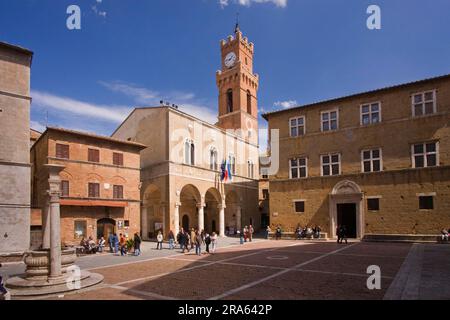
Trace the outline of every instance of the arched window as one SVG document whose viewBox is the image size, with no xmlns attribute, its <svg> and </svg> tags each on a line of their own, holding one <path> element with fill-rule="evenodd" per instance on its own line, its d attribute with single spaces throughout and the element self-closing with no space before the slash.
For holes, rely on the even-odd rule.
<svg viewBox="0 0 450 320">
<path fill-rule="evenodd" d="M 213 170 L 217 171 L 218 169 L 218 155 L 217 151 L 213 146 L 210 151 L 210 169 Z"/>
<path fill-rule="evenodd" d="M 248 177 L 252 179 L 254 178 L 254 165 L 252 160 L 248 160 L 247 165 L 248 163 Z"/>
<path fill-rule="evenodd" d="M 247 90 L 247 113 L 252 114 L 252 98 L 251 94 L 249 90 Z"/>
<path fill-rule="evenodd" d="M 233 112 L 233 93 L 232 89 L 229 89 L 227 92 L 227 113 L 229 113 Z"/>
<path fill-rule="evenodd" d="M 232 175 L 236 175 L 236 159 L 234 155 L 232 154 L 230 154 L 229 157 L 229 162 L 231 170 Z"/>
<path fill-rule="evenodd" d="M 195 146 L 193 141 L 191 140 L 186 140 L 185 145 L 185 164 L 190 165 L 194 165 L 195 163 Z"/>
</svg>

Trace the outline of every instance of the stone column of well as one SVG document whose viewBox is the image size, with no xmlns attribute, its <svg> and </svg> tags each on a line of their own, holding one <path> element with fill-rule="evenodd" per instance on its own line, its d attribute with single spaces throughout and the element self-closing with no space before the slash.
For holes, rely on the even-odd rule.
<svg viewBox="0 0 450 320">
<path fill-rule="evenodd" d="M 147 209 L 146 204 L 143 204 L 141 207 L 141 234 L 143 239 L 145 240 L 149 240 L 148 237 L 148 224 Z"/>
<path fill-rule="evenodd" d="M 174 228 L 175 236 L 179 233 L 180 229 L 179 214 L 179 209 L 181 205 L 182 204 L 178 202 L 175 204 L 174 221 Z"/>
<path fill-rule="evenodd" d="M 198 211 L 198 230 L 200 231 L 204 230 L 204 210 L 205 204 L 202 203 L 197 205 Z"/>
<path fill-rule="evenodd" d="M 43 240 L 42 249 L 50 250 L 50 203 L 48 198 L 48 194 L 46 194 L 46 202 L 42 212 L 42 216 L 43 236 Z"/>
<path fill-rule="evenodd" d="M 240 206 L 237 206 L 236 209 L 236 226 L 237 230 L 241 230 L 242 227 L 241 222 L 242 218 L 241 216 L 242 210 Z"/>
<path fill-rule="evenodd" d="M 223 202 L 222 204 L 218 206 L 219 212 L 219 236 L 224 237 L 225 237 L 225 210 L 226 206 Z"/>
<path fill-rule="evenodd" d="M 50 273 L 49 278 L 52 279 L 58 278 L 62 276 L 61 265 L 61 234 L 60 211 L 61 180 L 59 174 L 65 167 L 60 165 L 47 164 L 45 166 L 49 173 L 49 191 L 48 191 L 50 199 L 50 215 L 49 213 L 50 221 Z"/>
</svg>

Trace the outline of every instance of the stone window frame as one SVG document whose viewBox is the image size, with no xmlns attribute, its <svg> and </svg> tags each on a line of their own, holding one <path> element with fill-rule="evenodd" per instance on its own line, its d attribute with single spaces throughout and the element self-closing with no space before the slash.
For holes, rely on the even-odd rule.
<svg viewBox="0 0 450 320">
<path fill-rule="evenodd" d="M 254 179 L 254 164 L 253 160 L 249 159 L 248 161 L 247 159 L 247 172 L 248 178 Z"/>
<path fill-rule="evenodd" d="M 236 157 L 234 153 L 229 153 L 228 156 L 228 162 L 230 165 L 232 175 L 236 175 Z"/>
<path fill-rule="evenodd" d="M 415 117 L 427 116 L 432 115 L 437 113 L 437 91 L 438 90 L 434 89 L 433 90 L 429 90 L 420 92 L 413 93 L 411 96 L 411 100 L 412 116 Z M 432 102 L 433 104 L 433 112 L 431 113 L 426 113 L 426 104 Z M 422 107 L 422 114 L 416 115 L 416 106 L 418 106 L 421 105 Z M 432 93 L 432 99 L 430 100 L 426 100 L 426 94 Z M 421 96 L 421 100 L 420 102 L 416 102 L 415 98 L 418 96 Z"/>
<path fill-rule="evenodd" d="M 378 148 L 365 149 L 361 151 L 361 172 L 364 173 L 382 172 L 383 170 L 383 164 L 382 147 Z M 374 171 L 374 161 L 376 161 L 379 160 L 380 162 L 380 170 L 378 171 Z M 370 162 L 370 171 L 365 171 L 365 167 L 364 166 L 365 162 Z M 379 157 L 374 159 L 373 155 L 373 151 L 379 151 Z M 365 160 L 364 155 L 365 151 L 366 152 L 370 152 L 370 158 Z"/>
<path fill-rule="evenodd" d="M 380 199 L 382 199 L 382 196 L 366 196 L 365 199 L 366 199 L 367 211 L 370 212 L 379 212 L 381 207 L 380 203 Z M 368 205 L 369 200 L 374 200 L 374 199 L 378 200 L 378 210 L 370 210 L 369 207 L 369 203 Z"/>
<path fill-rule="evenodd" d="M 320 114 L 321 128 L 321 132 L 331 132 L 339 130 L 339 108 L 334 108 L 336 109 L 331 109 L 323 111 L 322 110 Z M 331 121 L 332 121 L 331 117 L 331 113 L 332 113 L 335 112 L 336 114 L 336 129 L 331 129 Z M 327 122 L 329 123 L 329 128 L 328 130 L 324 130 L 324 123 Z M 328 114 L 328 120 L 323 120 L 323 116 L 324 114 Z"/>
<path fill-rule="evenodd" d="M 217 171 L 219 170 L 219 155 L 218 150 L 215 146 L 211 146 L 209 150 L 209 154 L 210 170 Z"/>
<path fill-rule="evenodd" d="M 70 195 L 70 181 L 68 180 L 61 180 L 61 197 L 69 197 Z M 65 185 L 67 186 L 65 189 Z M 66 190 L 67 192 L 67 193 L 65 192 Z"/>
<path fill-rule="evenodd" d="M 120 152 L 113 152 L 113 165 L 119 166 L 123 166 L 124 164 L 124 154 Z"/>
<path fill-rule="evenodd" d="M 100 163 L 100 149 L 96 148 L 93 148 L 89 147 L 88 150 L 88 162 L 96 163 Z"/>
<path fill-rule="evenodd" d="M 363 126 L 367 126 L 380 123 L 382 122 L 382 106 L 381 101 L 376 101 L 368 103 L 364 103 L 360 105 L 360 125 Z M 369 123 L 365 124 L 363 119 L 364 119 L 365 114 L 369 116 Z M 378 114 L 378 121 L 376 122 L 373 121 L 373 116 L 374 114 Z M 372 111 L 372 107 L 375 105 L 378 105 L 378 111 Z M 369 108 L 368 112 L 363 112 L 363 107 L 369 107 Z"/>
<path fill-rule="evenodd" d="M 415 143 L 411 144 L 411 155 L 412 167 L 418 169 L 422 168 L 435 167 L 439 167 L 439 141 L 427 141 L 429 142 L 425 142 Z M 428 160 L 427 156 L 429 156 L 430 155 L 436 155 L 436 165 L 432 166 L 428 166 Z M 416 157 L 419 157 L 417 156 L 421 156 L 423 157 L 424 165 L 423 167 L 417 167 L 416 162 Z M 435 151 L 431 152 L 427 152 L 427 148 L 426 150 L 428 144 L 435 144 Z M 423 153 L 415 153 L 415 146 L 419 146 L 417 145 L 422 145 L 423 149 Z"/>
<path fill-rule="evenodd" d="M 295 214 L 305 214 L 306 212 L 306 199 L 293 199 L 292 201 L 293 205 L 293 209 Z M 303 212 L 299 211 L 297 211 L 296 204 L 296 203 L 300 203 L 298 202 L 303 202 Z"/>
<path fill-rule="evenodd" d="M 306 116 L 302 115 L 304 116 L 299 116 L 290 118 L 289 121 L 289 133 L 290 137 L 298 137 L 306 135 Z M 292 129 L 296 129 L 296 135 L 293 135 L 292 133 Z M 299 119 L 302 119 L 303 123 L 302 125 L 299 125 Z M 302 128 L 303 132 L 302 134 L 299 134 L 299 128 Z M 295 125 L 292 124 L 292 121 L 296 120 L 294 121 L 296 121 Z"/>
<path fill-rule="evenodd" d="M 289 159 L 289 179 L 302 179 L 308 178 L 308 160 L 309 160 L 307 156 L 300 156 L 298 157 L 297 157 Z M 298 177 L 294 178 L 292 174 L 292 170 L 295 170 L 295 168 L 297 172 L 297 176 Z M 305 176 L 301 176 L 301 169 L 304 168 L 305 170 Z M 293 161 L 295 160 L 297 161 L 297 165 L 296 166 L 292 166 L 292 161 Z M 300 165 L 300 160 L 305 160 L 305 164 L 304 165 Z"/>
<path fill-rule="evenodd" d="M 185 140 L 184 147 L 184 164 L 192 166 L 196 165 L 195 164 L 195 144 L 193 140 L 188 138 L 188 139 Z"/>
<path fill-rule="evenodd" d="M 82 237 L 86 238 L 87 236 L 87 221 L 85 220 L 76 219 L 73 223 L 74 223 L 74 239 L 76 240 L 84 238 Z M 76 235 L 77 227 L 77 223 L 81 223 L 84 224 L 84 234 L 83 234 L 79 236 Z"/>
<path fill-rule="evenodd" d="M 55 142 L 55 157 L 59 159 L 70 159 L 70 144 L 65 143 L 61 143 L 57 142 L 56 144 Z"/>
<path fill-rule="evenodd" d="M 100 182 L 94 181 L 90 181 L 92 182 L 88 182 L 87 186 L 88 190 L 87 189 L 88 193 L 87 191 L 88 198 L 96 199 L 101 197 L 101 186 Z M 94 184 L 98 185 L 98 196 L 91 196 L 89 190 L 90 190 L 90 186 L 91 184 L 94 185 Z"/>
<path fill-rule="evenodd" d="M 124 186 L 122 185 L 113 185 L 113 199 L 124 199 Z"/>
<path fill-rule="evenodd" d="M 428 193 L 419 193 L 415 195 L 418 197 L 419 203 L 419 210 L 422 211 L 429 211 L 434 210 L 436 209 L 435 204 L 435 199 L 437 195 L 437 193 L 435 192 L 432 192 Z M 432 199 L 432 208 L 421 208 L 421 199 L 426 197 L 427 198 L 431 197 Z"/>
<path fill-rule="evenodd" d="M 320 155 L 320 159 L 321 177 L 330 177 L 342 175 L 342 157 L 341 153 L 328 153 L 326 154 L 322 154 Z M 332 166 L 336 164 L 338 164 L 339 168 L 339 173 L 337 174 L 332 174 Z M 330 168 L 330 174 L 328 175 L 324 175 L 324 169 L 323 171 L 324 165 L 328 165 Z M 327 156 L 330 157 L 330 162 L 327 164 L 324 163 L 322 158 Z M 334 162 L 332 161 L 332 157 L 338 155 L 338 162 Z"/>
</svg>

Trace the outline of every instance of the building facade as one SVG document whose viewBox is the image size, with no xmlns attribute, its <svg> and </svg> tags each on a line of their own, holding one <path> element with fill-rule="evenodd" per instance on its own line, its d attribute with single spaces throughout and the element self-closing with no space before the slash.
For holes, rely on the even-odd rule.
<svg viewBox="0 0 450 320">
<path fill-rule="evenodd" d="M 279 129 L 280 141 L 280 168 L 278 173 L 270 177 L 270 209 L 272 226 L 281 225 L 286 231 L 293 231 L 297 226 L 318 225 L 331 237 L 335 237 L 337 225 L 346 225 L 350 237 L 359 238 L 369 235 L 402 235 L 439 234 L 442 229 L 450 226 L 450 76 L 443 76 L 313 104 L 270 113 L 263 115 L 269 124 L 269 129 Z"/>
<path fill-rule="evenodd" d="M 167 236 L 169 229 L 177 233 L 180 228 L 189 229 L 194 228 L 223 235 L 232 234 L 246 225 L 252 224 L 257 230 L 260 226 L 261 222 L 258 206 L 258 187 L 259 169 L 257 125 L 257 96 L 258 76 L 253 73 L 253 46 L 237 27 L 234 35 L 221 42 L 222 62 L 222 70 L 217 72 L 216 81 L 219 92 L 219 121 L 215 126 L 183 112 L 174 107 L 164 106 L 149 108 L 136 108 L 111 136 L 124 140 L 136 141 L 152 147 L 141 152 L 141 164 L 142 234 L 144 239 L 153 238 L 158 230 L 162 230 Z M 233 179 L 221 180 L 221 167 L 225 160 L 229 166 Z"/>
<path fill-rule="evenodd" d="M 35 211 L 33 217 L 34 229 L 41 220 L 44 244 L 46 248 L 46 211 L 48 206 L 46 192 L 48 188 L 48 173 L 44 166 L 46 164 L 56 164 L 66 166 L 60 174 L 62 180 L 61 187 L 61 238 L 63 243 L 67 245 L 77 245 L 83 237 L 97 239 L 102 236 L 106 239 L 111 232 L 121 233 L 131 236 L 136 232 L 140 232 L 140 151 L 146 147 L 136 142 L 122 141 L 116 139 L 59 128 L 50 127 L 36 140 L 31 149 L 32 173 L 32 207 L 42 209 L 42 219 L 40 220 Z"/>
<path fill-rule="evenodd" d="M 30 139 L 30 79 L 31 65 L 33 53 L 26 49 L 0 42 L 0 179 L 1 183 L 0 192 L 0 234 L 2 241 L 0 241 L 0 253 L 19 253 L 28 250 L 30 245 L 30 189 L 28 181 L 30 180 L 30 157 L 29 153 Z"/>
</svg>

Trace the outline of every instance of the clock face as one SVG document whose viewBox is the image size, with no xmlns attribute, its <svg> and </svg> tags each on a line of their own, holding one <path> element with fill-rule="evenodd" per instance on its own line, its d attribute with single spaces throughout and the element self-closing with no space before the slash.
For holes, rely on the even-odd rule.
<svg viewBox="0 0 450 320">
<path fill-rule="evenodd" d="M 224 61 L 225 66 L 229 68 L 233 67 L 235 63 L 237 58 L 235 53 L 233 52 L 231 52 L 227 54 Z"/>
</svg>

